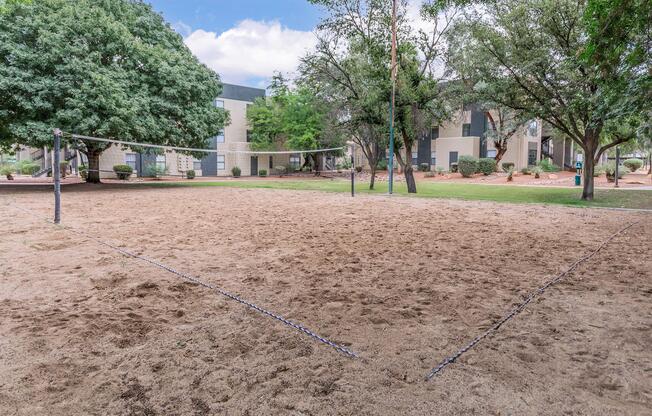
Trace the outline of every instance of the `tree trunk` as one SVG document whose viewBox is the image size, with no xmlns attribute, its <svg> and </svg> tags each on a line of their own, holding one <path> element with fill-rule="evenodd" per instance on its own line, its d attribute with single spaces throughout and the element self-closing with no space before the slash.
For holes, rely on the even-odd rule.
<svg viewBox="0 0 652 416">
<path fill-rule="evenodd" d="M 411 163 L 409 163 L 405 165 L 404 170 L 404 174 L 407 186 L 408 192 L 409 193 L 417 193 L 416 184 L 413 173 L 413 169 Z"/>
<path fill-rule="evenodd" d="M 88 164 L 88 171 L 86 181 L 88 183 L 100 183 L 100 171 L 99 173 L 100 165 L 100 159 L 101 151 L 91 147 L 87 150 Z"/>
<path fill-rule="evenodd" d="M 581 199 L 589 201 L 593 200 L 594 194 L 594 171 L 595 163 L 593 157 L 590 156 L 585 158 L 585 161 L 583 175 L 583 191 Z"/>
<path fill-rule="evenodd" d="M 372 166 L 370 170 L 371 175 L 369 189 L 372 190 L 374 189 L 375 182 L 376 168 L 375 166 Z"/>
<path fill-rule="evenodd" d="M 652 152 L 651 152 L 648 158 L 648 175 L 651 175 L 652 173 Z"/>
<path fill-rule="evenodd" d="M 496 164 L 496 171 L 498 171 L 500 166 L 500 162 L 504 156 L 507 150 L 507 147 L 505 146 L 496 145 L 495 141 L 494 143 L 496 150 L 496 154 L 495 158 Z"/>
</svg>

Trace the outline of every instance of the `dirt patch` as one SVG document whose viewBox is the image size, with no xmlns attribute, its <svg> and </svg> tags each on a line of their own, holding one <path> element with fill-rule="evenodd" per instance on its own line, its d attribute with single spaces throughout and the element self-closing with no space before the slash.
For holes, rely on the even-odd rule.
<svg viewBox="0 0 652 416">
<path fill-rule="evenodd" d="M 281 314 L 359 353 L 364 359 L 353 360 L 269 318 L 154 267 L 129 258 L 16 211 L 3 227 L 0 251 L 0 414 L 34 415 L 143 414 L 415 414 L 644 414 L 652 405 L 649 378 L 652 336 L 651 216 L 599 210 L 370 196 L 353 198 L 329 193 L 217 188 L 114 189 L 90 188 L 63 189 L 64 223 L 194 275 Z M 541 283 L 599 245 L 609 235 L 635 219 L 641 221 L 509 323 L 430 382 L 423 381 L 431 367 L 492 324 Z M 48 192 L 4 193 L 0 199 L 49 216 L 52 199 Z"/>
</svg>

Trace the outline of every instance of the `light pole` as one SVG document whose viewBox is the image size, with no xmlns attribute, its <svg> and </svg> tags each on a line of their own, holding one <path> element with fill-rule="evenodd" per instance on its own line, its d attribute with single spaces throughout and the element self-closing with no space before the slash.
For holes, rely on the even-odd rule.
<svg viewBox="0 0 652 416">
<path fill-rule="evenodd" d="M 55 206 L 54 221 L 55 224 L 59 224 L 61 220 L 61 195 L 60 172 L 60 158 L 61 136 L 61 130 L 57 128 L 53 131 L 54 137 L 53 173 L 54 183 Z"/>
<path fill-rule="evenodd" d="M 393 194 L 393 171 L 394 149 L 394 118 L 395 96 L 396 72 L 396 0 L 393 0 L 392 11 L 392 34 L 391 57 L 391 78 L 392 86 L 390 107 L 389 111 L 390 115 L 390 126 L 389 149 L 389 154 L 388 167 L 389 171 L 388 180 L 388 193 Z"/>
</svg>

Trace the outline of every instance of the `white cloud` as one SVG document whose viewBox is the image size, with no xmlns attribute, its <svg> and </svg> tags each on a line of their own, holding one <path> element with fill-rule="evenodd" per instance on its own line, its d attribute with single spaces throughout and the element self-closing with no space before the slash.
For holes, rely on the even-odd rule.
<svg viewBox="0 0 652 416">
<path fill-rule="evenodd" d="M 283 27 L 278 21 L 266 22 L 247 19 L 238 23 L 238 25 L 220 34 L 199 29 L 189 34 L 185 39 L 186 44 L 198 59 L 220 74 L 223 82 L 240 83 L 252 78 L 270 78 L 275 70 L 287 74 L 295 71 L 299 63 L 299 58 L 316 45 L 316 39 L 313 32 L 299 31 Z"/>
</svg>

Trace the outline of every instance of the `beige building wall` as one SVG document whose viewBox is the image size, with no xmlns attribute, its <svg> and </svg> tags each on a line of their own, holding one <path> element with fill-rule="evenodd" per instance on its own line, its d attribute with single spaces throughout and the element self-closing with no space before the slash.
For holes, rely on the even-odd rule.
<svg viewBox="0 0 652 416">
<path fill-rule="evenodd" d="M 476 136 L 470 136 L 468 137 L 440 137 L 432 141 L 431 147 L 436 153 L 436 160 L 435 167 L 442 167 L 446 170 L 450 170 L 450 157 L 452 152 L 458 152 L 458 158 L 461 156 L 471 156 L 479 158 L 480 138 Z"/>
</svg>

